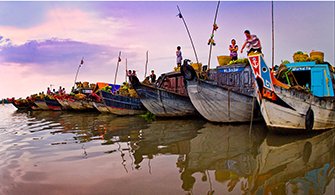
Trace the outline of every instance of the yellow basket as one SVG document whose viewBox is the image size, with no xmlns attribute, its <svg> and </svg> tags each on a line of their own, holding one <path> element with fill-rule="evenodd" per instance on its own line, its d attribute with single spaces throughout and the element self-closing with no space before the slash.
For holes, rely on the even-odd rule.
<svg viewBox="0 0 335 195">
<path fill-rule="evenodd" d="M 202 65 L 202 63 L 191 63 L 191 65 L 195 71 L 201 71 Z"/>
<path fill-rule="evenodd" d="M 231 61 L 231 57 L 229 56 L 217 56 L 218 62 L 220 66 L 222 66 L 226 65 Z"/>
<path fill-rule="evenodd" d="M 316 61 L 316 63 L 323 63 L 324 61 L 324 53 L 320 51 L 314 51 L 310 52 L 310 60 L 312 61 Z"/>
<path fill-rule="evenodd" d="M 304 62 L 309 61 L 309 57 L 308 54 L 299 54 L 295 53 L 293 56 L 294 63 L 295 62 Z"/>
</svg>

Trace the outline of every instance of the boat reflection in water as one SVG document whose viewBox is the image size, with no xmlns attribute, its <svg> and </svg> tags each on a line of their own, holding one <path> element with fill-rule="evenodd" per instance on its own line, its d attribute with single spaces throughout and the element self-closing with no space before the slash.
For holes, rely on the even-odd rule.
<svg viewBox="0 0 335 195">
<path fill-rule="evenodd" d="M 74 113 L 33 111 L 29 115 L 28 126 L 34 144 L 40 143 L 44 145 L 44 149 L 36 148 L 30 152 L 39 154 L 30 160 L 41 162 L 47 157 L 57 164 L 45 163 L 39 170 L 50 175 L 61 175 L 60 179 L 70 175 L 74 182 L 82 174 L 86 174 L 86 167 L 93 166 L 100 167 L 91 170 L 84 176 L 97 180 L 94 188 L 81 185 L 78 189 L 93 193 L 92 189 L 99 186 L 100 192 L 156 194 L 160 191 L 167 194 L 175 193 L 206 194 L 332 194 L 334 187 L 334 164 L 335 130 L 309 135 L 277 135 L 266 130 L 265 124 L 259 123 L 255 124 L 249 134 L 249 124 L 240 124 L 232 125 L 222 124 L 218 125 L 199 120 L 159 120 L 149 123 L 139 117 L 119 117 L 111 115 L 98 115 L 94 113 Z M 61 163 L 71 165 L 72 169 L 63 166 L 63 174 L 50 171 Z M 78 150 L 78 144 L 84 145 L 82 156 L 77 155 Z M 130 183 L 122 185 L 118 182 L 112 183 L 121 178 Z M 73 171 L 74 167 L 80 173 L 78 177 Z M 43 139 L 35 139 L 37 135 L 43 136 Z M 29 141 L 21 147 L 29 147 Z M 104 181 L 109 184 L 103 188 Z M 54 146 L 61 144 L 62 148 Z"/>
</svg>

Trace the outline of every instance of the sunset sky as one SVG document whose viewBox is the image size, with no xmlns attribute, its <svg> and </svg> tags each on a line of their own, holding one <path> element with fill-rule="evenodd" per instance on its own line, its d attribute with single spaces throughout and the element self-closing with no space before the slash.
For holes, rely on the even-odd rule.
<svg viewBox="0 0 335 195">
<path fill-rule="evenodd" d="M 207 42 L 210 36 L 217 2 L 174 2 L 170 1 L 128 2 L 96 2 L 0 2 L 0 98 L 13 97 L 24 97 L 44 90 L 51 85 L 55 88 L 63 86 L 69 91 L 74 81 L 75 73 L 82 57 L 84 57 L 84 64 L 80 71 L 78 80 L 93 82 L 113 82 L 115 73 L 118 53 L 122 52 L 121 60 L 117 81 L 121 84 L 125 79 L 125 59 L 128 59 L 128 68 L 136 70 L 140 79 L 144 79 L 145 54 L 148 49 L 149 53 L 148 73 L 153 68 L 157 75 L 173 70 L 176 61 L 175 52 L 178 45 L 182 47 L 183 57 L 195 61 L 193 51 L 186 31 L 181 19 L 177 17 L 178 11 L 175 6 L 179 5 L 190 30 L 200 61 L 207 65 L 209 48 Z M 282 2 L 274 1 L 275 29 L 275 63 L 279 64 L 281 60 L 292 60 L 293 53 L 300 50 L 308 53 L 312 50 L 322 50 L 325 54 L 325 60 L 334 65 L 334 33 L 334 2 L 294 2 L 286 1 Z M 248 29 L 259 37 L 262 43 L 265 60 L 271 65 L 271 1 L 256 2 L 222 1 L 220 7 L 217 22 L 219 28 L 215 35 L 216 45 L 213 49 L 212 62 L 211 68 L 217 66 L 216 56 L 229 54 L 228 47 L 231 39 L 235 38 L 240 49 L 245 39 L 243 32 Z M 247 55 L 239 53 L 239 58 Z"/>
</svg>

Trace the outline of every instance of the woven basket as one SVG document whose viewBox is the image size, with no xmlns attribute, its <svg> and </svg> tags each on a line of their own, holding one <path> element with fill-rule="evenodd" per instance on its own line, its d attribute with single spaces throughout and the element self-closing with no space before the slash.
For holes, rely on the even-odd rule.
<svg viewBox="0 0 335 195">
<path fill-rule="evenodd" d="M 220 66 L 229 65 L 227 64 L 231 61 L 231 57 L 229 56 L 217 56 L 218 62 Z"/>
</svg>

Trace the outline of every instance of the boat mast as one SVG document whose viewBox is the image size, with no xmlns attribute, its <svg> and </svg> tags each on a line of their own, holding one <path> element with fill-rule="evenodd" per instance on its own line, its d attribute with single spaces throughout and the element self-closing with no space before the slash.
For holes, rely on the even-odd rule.
<svg viewBox="0 0 335 195">
<path fill-rule="evenodd" d="M 77 80 L 77 78 L 79 71 L 80 68 L 84 62 L 83 60 L 84 58 L 83 56 L 79 65 L 75 76 L 73 90 L 75 89 L 75 85 Z M 71 91 L 72 91 L 72 90 L 71 89 Z"/>
<path fill-rule="evenodd" d="M 118 70 L 119 64 L 121 61 L 121 57 L 120 59 L 121 55 L 121 51 L 120 50 L 118 57 L 117 65 L 115 73 L 114 82 L 113 89 L 115 90 L 116 89 L 115 84 L 116 86 L 116 81 Z M 112 91 L 113 93 L 113 90 Z"/>
<path fill-rule="evenodd" d="M 177 8 L 179 12 L 178 16 L 180 17 L 178 18 L 181 18 L 187 31 L 189 37 L 191 42 L 192 46 L 195 56 L 197 63 L 199 63 L 197 54 L 195 48 L 190 32 L 188 28 L 185 20 L 181 13 L 181 11 L 178 5 L 177 4 Z"/>
<path fill-rule="evenodd" d="M 274 67 L 274 15 L 273 2 L 274 4 L 273 0 L 271 2 L 271 7 L 272 7 L 271 11 L 272 17 L 272 70 Z"/>
<path fill-rule="evenodd" d="M 144 80 L 146 78 L 147 72 L 148 58 L 148 50 L 146 53 L 146 58 L 145 71 Z"/>
<path fill-rule="evenodd" d="M 215 15 L 214 19 L 212 32 L 211 35 L 209 42 L 210 47 L 209 54 L 208 63 L 207 70 L 211 69 L 210 68 L 210 66 L 211 58 L 212 48 L 215 43 L 214 42 L 214 33 L 217 29 L 218 28 L 216 24 L 216 21 L 218 13 L 220 2 L 219 0 L 218 2 Z"/>
</svg>

